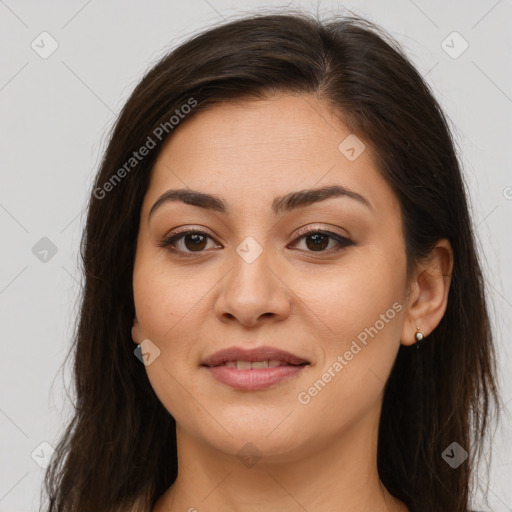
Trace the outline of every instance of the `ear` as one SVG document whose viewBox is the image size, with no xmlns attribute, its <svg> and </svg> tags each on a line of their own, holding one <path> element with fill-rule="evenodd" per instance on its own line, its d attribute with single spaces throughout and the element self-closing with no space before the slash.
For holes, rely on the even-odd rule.
<svg viewBox="0 0 512 512">
<path fill-rule="evenodd" d="M 138 345 L 141 343 L 140 330 L 139 324 L 137 319 L 134 315 L 133 323 L 131 331 L 132 336 L 132 340 Z"/>
<path fill-rule="evenodd" d="M 424 337 L 428 336 L 439 324 L 446 310 L 453 266 L 453 252 L 450 242 L 446 239 L 440 239 L 426 259 L 422 261 L 409 285 L 409 299 L 400 342 L 404 345 L 413 345 L 416 341 L 415 336 L 418 327 Z"/>
</svg>

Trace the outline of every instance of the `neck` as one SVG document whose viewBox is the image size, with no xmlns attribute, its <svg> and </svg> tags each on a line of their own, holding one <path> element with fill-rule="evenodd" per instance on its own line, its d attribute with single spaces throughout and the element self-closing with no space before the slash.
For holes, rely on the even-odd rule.
<svg viewBox="0 0 512 512">
<path fill-rule="evenodd" d="M 379 479 L 376 460 L 377 451 L 378 411 L 353 425 L 349 430 L 336 433 L 329 439 L 314 440 L 307 446 L 302 446 L 284 456 L 263 456 L 258 460 L 242 460 L 235 455 L 227 454 L 190 435 L 181 428 L 177 427 L 178 461 L 179 473 L 175 482 L 155 505 L 153 512 L 168 512 L 189 511 L 212 512 L 220 510 L 232 512 L 265 512 L 276 510 L 283 512 L 294 512 L 301 509 L 305 510 L 351 512 L 407 512 L 405 505 L 388 493 Z"/>
</svg>

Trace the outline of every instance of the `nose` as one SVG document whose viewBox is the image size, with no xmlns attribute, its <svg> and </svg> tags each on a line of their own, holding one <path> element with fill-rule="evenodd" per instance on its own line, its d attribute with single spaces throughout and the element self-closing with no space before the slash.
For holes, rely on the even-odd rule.
<svg viewBox="0 0 512 512">
<path fill-rule="evenodd" d="M 269 251 L 264 250 L 254 261 L 246 260 L 237 253 L 234 254 L 232 268 L 221 282 L 221 288 L 215 306 L 215 312 L 222 322 L 237 321 L 247 327 L 254 327 L 263 322 L 283 321 L 290 313 L 292 292 L 277 268 L 272 268 L 272 263 L 267 256 Z"/>
</svg>

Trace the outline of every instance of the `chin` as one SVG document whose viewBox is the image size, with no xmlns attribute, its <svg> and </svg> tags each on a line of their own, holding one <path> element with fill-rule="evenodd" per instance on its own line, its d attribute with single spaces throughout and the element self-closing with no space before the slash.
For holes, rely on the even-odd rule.
<svg viewBox="0 0 512 512">
<path fill-rule="evenodd" d="M 248 456 L 257 459 L 264 457 L 265 462 L 274 462 L 286 460 L 287 456 L 293 460 L 295 452 L 299 453 L 305 440 L 298 437 L 296 426 L 289 424 L 286 428 L 282 425 L 278 426 L 282 419 L 274 423 L 274 427 L 270 429 L 265 425 L 255 426 L 254 422 L 246 421 L 236 424 L 231 424 L 225 427 L 233 437 L 222 430 L 222 436 L 212 437 L 213 429 L 203 433 L 206 441 L 218 450 L 230 455 L 236 455 L 241 458 Z"/>
</svg>

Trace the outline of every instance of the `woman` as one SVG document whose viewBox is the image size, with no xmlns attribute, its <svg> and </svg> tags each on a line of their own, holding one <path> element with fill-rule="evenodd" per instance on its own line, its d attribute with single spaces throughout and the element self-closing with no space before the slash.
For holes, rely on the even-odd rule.
<svg viewBox="0 0 512 512">
<path fill-rule="evenodd" d="M 132 93 L 115 126 L 92 192 L 82 250 L 85 278 L 75 357 L 76 411 L 47 474 L 48 511 L 327 511 L 466 512 L 470 506 L 471 482 L 490 419 L 491 404 L 497 402 L 493 340 L 463 181 L 447 122 L 432 93 L 396 43 L 374 25 L 354 16 L 323 23 L 305 15 L 257 15 L 218 26 L 185 42 L 153 67 Z"/>
</svg>

